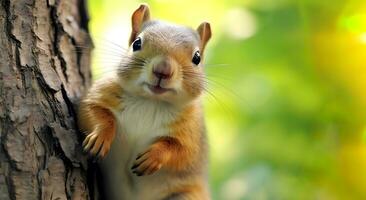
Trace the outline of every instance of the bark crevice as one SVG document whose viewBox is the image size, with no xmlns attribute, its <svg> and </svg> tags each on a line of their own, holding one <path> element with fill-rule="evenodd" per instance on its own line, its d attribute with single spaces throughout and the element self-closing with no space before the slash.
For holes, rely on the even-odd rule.
<svg viewBox="0 0 366 200">
<path fill-rule="evenodd" d="M 12 29 L 12 20 L 10 18 L 11 15 L 10 10 L 10 0 L 3 0 L 2 2 L 4 9 L 4 10 L 6 14 L 6 33 L 7 33 L 9 37 L 8 38 L 13 40 L 17 45 L 19 48 L 20 46 L 20 41 L 16 39 L 15 35 L 13 35 L 11 31 Z"/>
<path fill-rule="evenodd" d="M 56 0 L 54 4 L 50 6 L 50 11 L 52 26 L 54 30 L 54 34 L 53 49 L 56 55 L 60 62 L 63 75 L 65 78 L 66 82 L 68 82 L 68 77 L 66 71 L 66 61 L 65 61 L 59 48 L 59 42 L 60 38 L 59 34 L 63 34 L 64 32 L 61 22 L 59 22 L 57 14 L 57 8 L 59 4 L 59 2 L 60 1 Z"/>
</svg>

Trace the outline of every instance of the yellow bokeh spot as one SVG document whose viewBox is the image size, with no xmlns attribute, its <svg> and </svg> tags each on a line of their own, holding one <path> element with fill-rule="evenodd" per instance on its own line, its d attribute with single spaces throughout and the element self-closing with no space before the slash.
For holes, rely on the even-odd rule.
<svg viewBox="0 0 366 200">
<path fill-rule="evenodd" d="M 361 42 L 366 44 L 366 32 L 362 33 L 360 36 L 360 40 Z"/>
</svg>

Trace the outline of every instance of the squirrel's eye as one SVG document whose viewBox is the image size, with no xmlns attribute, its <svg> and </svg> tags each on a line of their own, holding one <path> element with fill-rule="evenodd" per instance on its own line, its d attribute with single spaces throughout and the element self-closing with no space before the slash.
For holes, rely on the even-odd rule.
<svg viewBox="0 0 366 200">
<path fill-rule="evenodd" d="M 136 51 L 141 50 L 141 39 L 139 36 L 133 43 L 132 45 L 133 49 L 133 51 Z"/>
<path fill-rule="evenodd" d="M 192 64 L 193 62 L 196 66 L 197 65 L 200 63 L 201 59 L 199 51 L 196 51 L 192 59 Z"/>
</svg>

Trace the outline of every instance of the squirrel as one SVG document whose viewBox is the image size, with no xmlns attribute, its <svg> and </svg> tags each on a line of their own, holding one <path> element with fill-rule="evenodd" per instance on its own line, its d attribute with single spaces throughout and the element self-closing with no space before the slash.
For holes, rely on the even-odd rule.
<svg viewBox="0 0 366 200">
<path fill-rule="evenodd" d="M 112 76 L 108 77 L 103 77 L 95 82 L 81 101 L 78 113 L 78 124 L 81 131 L 85 136 L 83 143 L 84 150 L 94 156 L 100 157 L 100 163 L 107 199 L 130 200 L 164 200 L 173 199 L 196 200 L 206 200 L 210 199 L 207 176 L 208 148 L 202 107 L 200 97 L 205 88 L 205 76 L 202 62 L 206 45 L 211 37 L 210 23 L 202 22 L 196 30 L 183 26 L 150 19 L 150 11 L 148 5 L 142 4 L 132 13 L 132 32 L 129 39 L 129 47 Z"/>
</svg>

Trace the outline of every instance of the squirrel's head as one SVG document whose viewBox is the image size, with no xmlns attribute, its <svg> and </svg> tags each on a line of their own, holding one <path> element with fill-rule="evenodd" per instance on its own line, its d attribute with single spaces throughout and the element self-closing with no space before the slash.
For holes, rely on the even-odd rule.
<svg viewBox="0 0 366 200">
<path fill-rule="evenodd" d="M 142 5 L 132 14 L 132 32 L 130 37 L 128 54 L 122 61 L 119 70 L 119 75 L 123 83 L 125 90 L 131 94 L 140 96 L 164 101 L 175 104 L 186 103 L 198 97 L 204 89 L 205 85 L 205 78 L 202 61 L 205 47 L 211 36 L 211 31 L 210 24 L 206 22 L 202 23 L 196 30 L 187 27 L 175 25 L 154 20 L 150 20 L 150 13 L 148 5 Z"/>
</svg>

